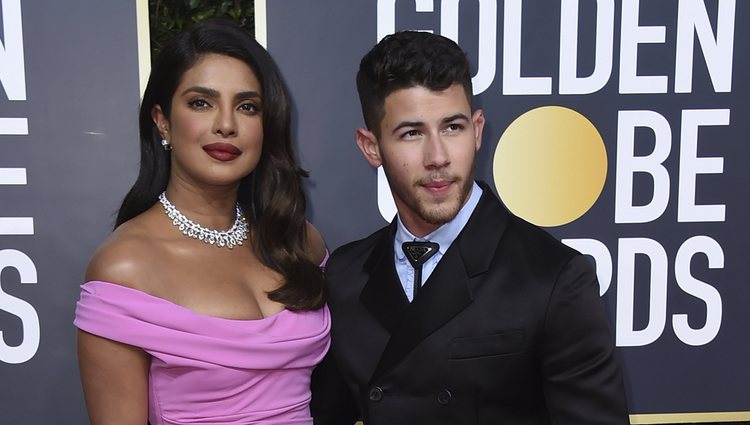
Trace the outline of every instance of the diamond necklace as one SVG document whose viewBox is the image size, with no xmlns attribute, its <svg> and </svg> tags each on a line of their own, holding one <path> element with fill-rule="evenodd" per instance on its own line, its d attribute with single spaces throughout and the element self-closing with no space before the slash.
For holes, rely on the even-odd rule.
<svg viewBox="0 0 750 425">
<path fill-rule="evenodd" d="M 181 213 L 167 198 L 165 192 L 161 192 L 158 199 L 163 206 L 166 214 L 172 220 L 172 224 L 177 227 L 183 234 L 192 238 L 200 240 L 208 244 L 231 249 L 237 245 L 242 245 L 248 234 L 248 224 L 238 203 L 235 210 L 236 217 L 233 226 L 224 232 L 206 228 L 194 222 Z"/>
</svg>

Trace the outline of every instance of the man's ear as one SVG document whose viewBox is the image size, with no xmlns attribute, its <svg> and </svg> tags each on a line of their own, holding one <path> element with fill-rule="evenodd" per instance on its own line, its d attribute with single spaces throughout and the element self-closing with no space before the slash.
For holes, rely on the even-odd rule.
<svg viewBox="0 0 750 425">
<path fill-rule="evenodd" d="M 360 150 L 367 161 L 372 167 L 379 167 L 382 163 L 378 141 L 374 134 L 370 131 L 364 128 L 358 128 L 355 133 L 356 142 Z"/>
<path fill-rule="evenodd" d="M 152 107 L 151 114 L 152 119 L 156 126 L 162 138 L 169 141 L 168 137 L 169 131 L 169 122 L 166 116 L 158 104 Z"/>
<path fill-rule="evenodd" d="M 472 123 L 474 128 L 475 136 L 475 151 L 479 150 L 481 146 L 483 129 L 485 122 L 485 120 L 482 109 L 477 109 L 472 116 Z"/>
</svg>

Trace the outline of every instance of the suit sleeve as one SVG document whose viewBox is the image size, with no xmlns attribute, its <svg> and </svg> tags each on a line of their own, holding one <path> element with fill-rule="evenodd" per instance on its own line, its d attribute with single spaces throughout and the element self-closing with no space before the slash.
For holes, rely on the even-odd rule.
<svg viewBox="0 0 750 425">
<path fill-rule="evenodd" d="M 311 388 L 312 392 L 311 411 L 315 425 L 353 425 L 360 417 L 358 409 L 353 397 L 339 371 L 335 361 L 333 352 L 329 351 L 323 361 L 313 370 Z"/>
<path fill-rule="evenodd" d="M 621 368 L 615 350 L 614 342 L 599 293 L 599 287 L 594 270 L 583 255 L 577 255 L 566 264 L 559 275 L 551 296 L 545 319 L 542 353 L 542 368 L 544 392 L 552 423 L 563 425 L 617 425 L 629 423 Z"/>
</svg>

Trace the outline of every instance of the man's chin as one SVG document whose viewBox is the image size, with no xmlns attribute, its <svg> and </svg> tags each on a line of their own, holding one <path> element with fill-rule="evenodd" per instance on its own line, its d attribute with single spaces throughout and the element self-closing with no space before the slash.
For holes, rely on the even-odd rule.
<svg viewBox="0 0 750 425">
<path fill-rule="evenodd" d="M 426 208 L 422 208 L 419 214 L 422 219 L 426 222 L 435 225 L 442 225 L 449 222 L 456 217 L 460 209 L 460 204 L 454 201 L 452 202 L 446 202 L 436 205 L 432 205 Z"/>
</svg>

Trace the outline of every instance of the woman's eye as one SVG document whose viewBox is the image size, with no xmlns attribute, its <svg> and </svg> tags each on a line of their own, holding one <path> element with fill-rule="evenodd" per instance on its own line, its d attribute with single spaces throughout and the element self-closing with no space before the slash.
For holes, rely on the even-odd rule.
<svg viewBox="0 0 750 425">
<path fill-rule="evenodd" d="M 247 103 L 240 105 L 239 109 L 246 112 L 250 112 L 252 113 L 259 112 L 260 108 L 256 105 L 252 103 Z"/>
<path fill-rule="evenodd" d="M 197 109 L 201 109 L 209 107 L 210 105 L 206 100 L 202 99 L 198 99 L 191 101 L 188 103 L 190 107 Z"/>
</svg>

